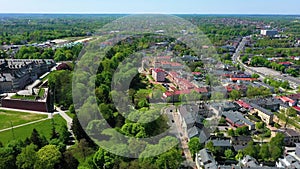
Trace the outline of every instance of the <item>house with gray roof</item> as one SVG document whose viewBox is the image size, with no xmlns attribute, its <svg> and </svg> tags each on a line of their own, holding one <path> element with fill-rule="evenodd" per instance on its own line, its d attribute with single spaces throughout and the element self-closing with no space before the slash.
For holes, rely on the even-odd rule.
<svg viewBox="0 0 300 169">
<path fill-rule="evenodd" d="M 200 153 L 196 153 L 196 157 L 195 159 L 196 165 L 198 169 L 218 169 L 217 163 L 214 158 L 212 154 L 206 149 L 203 149 L 198 152 Z"/>
<path fill-rule="evenodd" d="M 257 113 L 257 114 L 262 120 L 264 122 L 269 125 L 270 124 L 274 123 L 273 122 L 274 115 L 271 111 L 264 108 L 254 103 L 251 103 L 250 101 L 250 105 L 253 109 L 251 111 L 252 114 Z"/>
<path fill-rule="evenodd" d="M 227 119 L 225 120 L 233 126 L 236 127 L 248 126 L 249 128 L 249 130 L 251 130 L 255 129 L 255 124 L 253 123 L 249 120 L 244 117 L 244 115 L 237 111 L 226 111 L 228 112 L 223 112 L 222 115 Z"/>
<path fill-rule="evenodd" d="M 12 92 L 20 90 L 25 88 L 25 86 L 31 83 L 37 79 L 43 74 L 49 71 L 56 64 L 54 60 L 48 59 L 0 59 L 0 93 L 7 92 Z"/>
<path fill-rule="evenodd" d="M 299 169 L 300 167 L 300 162 L 294 157 L 290 155 L 289 155 L 285 156 L 285 157 L 278 160 L 278 162 L 276 162 L 276 166 L 280 168 L 295 169 Z"/>
</svg>

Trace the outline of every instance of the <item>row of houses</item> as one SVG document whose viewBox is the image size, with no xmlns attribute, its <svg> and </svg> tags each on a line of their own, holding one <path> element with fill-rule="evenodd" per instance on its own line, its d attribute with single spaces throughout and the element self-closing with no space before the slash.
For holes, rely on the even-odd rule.
<svg viewBox="0 0 300 169">
<path fill-rule="evenodd" d="M 163 69 L 157 68 L 153 68 L 155 69 L 150 69 L 153 79 L 157 82 L 165 82 L 168 75 L 168 79 L 179 88 L 170 87 L 171 90 L 170 90 L 164 93 L 163 96 L 165 99 L 170 98 L 171 98 L 175 101 L 178 101 L 180 95 L 189 94 L 193 91 L 198 92 L 196 93 L 206 94 L 208 93 L 208 89 L 205 87 L 198 87 L 196 86 L 189 80 L 186 78 L 192 79 L 193 74 L 189 77 L 184 77 L 178 73 L 174 71 L 172 71 L 168 72 Z"/>
<path fill-rule="evenodd" d="M 241 159 L 238 165 L 219 165 L 217 161 L 215 160 L 213 155 L 209 150 L 205 149 L 201 149 L 196 155 L 195 159 L 196 165 L 198 169 L 240 169 L 246 168 L 253 169 L 277 169 L 280 167 L 274 167 L 262 166 L 261 163 L 260 165 L 256 159 L 248 155 Z"/>
<path fill-rule="evenodd" d="M 27 85 L 31 83 L 37 79 L 43 74 L 49 71 L 50 71 L 50 69 L 56 65 L 55 61 L 50 59 L 0 59 L 0 93 L 17 91 L 20 90 L 24 89 Z"/>
<path fill-rule="evenodd" d="M 217 161 L 215 159 L 212 153 L 207 149 L 202 149 L 197 153 L 196 154 L 195 160 L 197 168 L 200 169 L 234 169 L 250 168 L 255 169 L 279 169 L 283 168 L 288 169 L 296 169 L 300 168 L 300 144 L 298 143 L 296 147 L 296 148 L 295 152 L 290 153 L 286 154 L 283 158 L 278 159 L 275 166 L 274 167 L 264 166 L 261 164 L 254 158 L 248 155 L 247 155 L 241 159 L 237 165 L 219 165 Z"/>
</svg>

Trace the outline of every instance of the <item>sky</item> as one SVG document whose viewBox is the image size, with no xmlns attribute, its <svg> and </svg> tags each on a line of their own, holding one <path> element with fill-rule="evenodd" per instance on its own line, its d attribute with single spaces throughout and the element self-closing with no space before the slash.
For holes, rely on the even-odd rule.
<svg viewBox="0 0 300 169">
<path fill-rule="evenodd" d="M 120 13 L 125 14 L 148 13 L 171 14 L 300 14 L 300 0 L 0 0 L 0 13 L 101 13 Z"/>
</svg>

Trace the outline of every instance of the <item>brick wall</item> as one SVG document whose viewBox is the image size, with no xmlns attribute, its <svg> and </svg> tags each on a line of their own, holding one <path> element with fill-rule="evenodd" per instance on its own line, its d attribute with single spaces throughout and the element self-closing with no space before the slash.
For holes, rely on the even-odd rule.
<svg viewBox="0 0 300 169">
<path fill-rule="evenodd" d="M 26 101 L 24 100 L 17 100 L 3 99 L 2 102 L 2 107 L 17 109 L 29 110 L 33 111 L 48 112 L 47 105 L 47 103 L 45 102 Z"/>
</svg>

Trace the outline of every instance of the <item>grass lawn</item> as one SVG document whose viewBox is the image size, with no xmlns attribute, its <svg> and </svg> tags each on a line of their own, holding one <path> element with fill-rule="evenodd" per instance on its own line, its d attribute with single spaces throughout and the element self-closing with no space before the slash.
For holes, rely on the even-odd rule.
<svg viewBox="0 0 300 169">
<path fill-rule="evenodd" d="M 36 114 L 30 113 L 18 112 L 14 111 L 0 110 L 0 129 L 3 129 L 11 127 L 11 122 L 13 126 L 15 126 L 26 123 L 42 119 L 49 117 L 46 115 Z"/>
<path fill-rule="evenodd" d="M 45 93 L 45 89 L 43 88 L 42 87 L 39 91 L 38 95 L 41 99 L 43 97 Z"/>
<path fill-rule="evenodd" d="M 7 144 L 10 140 L 15 140 L 13 139 L 20 140 L 24 140 L 31 135 L 32 131 L 34 128 L 38 131 L 40 135 L 44 135 L 49 141 L 51 135 L 52 121 L 51 119 L 49 119 L 47 120 L 33 124 L 18 128 L 13 129 L 15 137 L 14 139 L 12 132 L 12 130 L 1 132 L 0 133 L 0 140 L 3 144 Z M 55 115 L 53 119 L 56 130 L 59 131 L 61 126 L 66 124 L 65 120 L 59 115 Z"/>
<path fill-rule="evenodd" d="M 75 114 L 71 113 L 68 111 L 67 110 L 66 114 L 73 119 L 75 116 Z"/>
<path fill-rule="evenodd" d="M 35 100 L 36 98 L 37 97 L 32 95 L 28 96 L 24 96 L 18 95 L 17 94 L 13 96 L 10 98 L 15 99 L 28 100 Z"/>
</svg>

